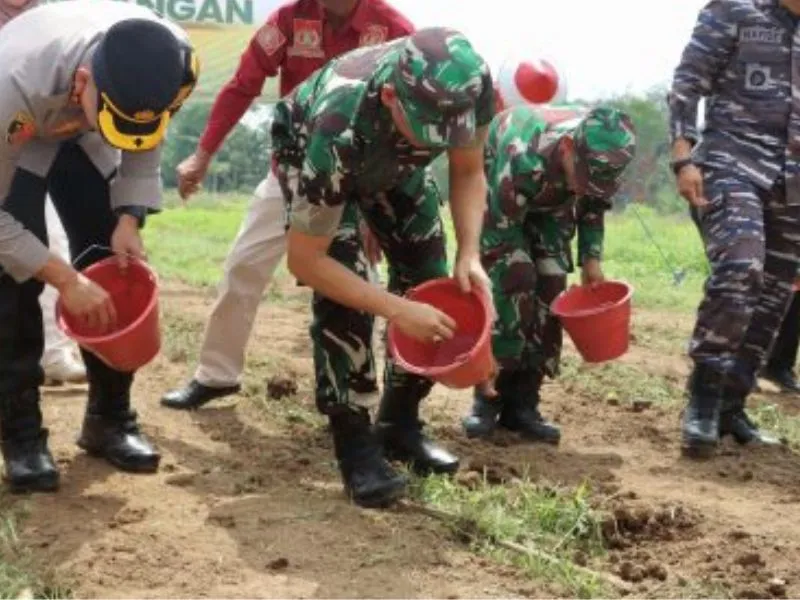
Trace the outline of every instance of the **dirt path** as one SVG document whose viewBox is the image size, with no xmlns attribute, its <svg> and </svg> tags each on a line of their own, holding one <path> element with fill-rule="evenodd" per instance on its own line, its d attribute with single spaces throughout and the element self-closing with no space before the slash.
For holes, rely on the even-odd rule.
<svg viewBox="0 0 800 600">
<path fill-rule="evenodd" d="M 417 513 L 360 511 L 344 502 L 328 435 L 313 416 L 307 323 L 302 291 L 289 290 L 289 303 L 264 306 L 252 345 L 250 393 L 189 415 L 159 407 L 160 394 L 185 379 L 211 298 L 186 288 L 173 286 L 164 296 L 164 311 L 181 325 L 170 346 L 136 381 L 137 406 L 146 430 L 164 452 L 161 472 L 154 476 L 126 476 L 77 452 L 73 442 L 83 410 L 83 390 L 51 390 L 46 396 L 45 414 L 64 479 L 60 494 L 30 498 L 24 535 L 43 564 L 51 566 L 82 597 L 496 597 L 546 595 L 548 587 L 475 556 L 449 537 L 442 526 Z M 561 384 L 548 384 L 542 410 L 561 423 L 565 437 L 559 449 L 523 446 L 504 438 L 494 442 L 467 443 L 457 424 L 469 405 L 469 394 L 436 389 L 425 415 L 443 439 L 463 457 L 463 471 L 486 470 L 498 481 L 525 473 L 552 482 L 575 484 L 587 479 L 604 494 L 613 494 L 619 530 L 608 563 L 594 566 L 619 573 L 636 584 L 638 592 L 661 596 L 686 594 L 685 581 L 704 580 L 726 586 L 738 597 L 800 596 L 800 523 L 797 518 L 800 495 L 800 459 L 788 450 L 758 451 L 726 446 L 721 456 L 709 463 L 687 463 L 678 457 L 678 407 L 650 407 L 635 413 L 624 405 L 611 406 L 566 392 Z M 650 346 L 634 345 L 624 362 L 660 376 L 683 378 L 687 369 L 681 357 L 664 358 Z M 302 412 L 284 401 L 264 401 L 261 378 L 279 372 L 294 372 L 300 384 Z M 674 316 L 637 314 L 637 331 L 646 332 Z M 669 325 L 687 333 L 690 323 L 685 318 Z"/>
</svg>

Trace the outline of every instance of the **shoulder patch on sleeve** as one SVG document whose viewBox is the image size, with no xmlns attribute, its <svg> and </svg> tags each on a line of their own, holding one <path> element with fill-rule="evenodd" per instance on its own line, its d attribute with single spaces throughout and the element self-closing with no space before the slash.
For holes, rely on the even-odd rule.
<svg viewBox="0 0 800 600">
<path fill-rule="evenodd" d="M 37 132 L 35 123 L 33 117 L 29 114 L 25 112 L 19 112 L 11 119 L 6 128 L 6 143 L 12 146 L 17 146 L 23 144 L 33 138 Z"/>
<path fill-rule="evenodd" d="M 267 23 L 260 28 L 256 35 L 257 42 L 267 55 L 272 55 L 282 47 L 286 42 L 286 38 L 277 25 L 271 23 Z"/>
</svg>

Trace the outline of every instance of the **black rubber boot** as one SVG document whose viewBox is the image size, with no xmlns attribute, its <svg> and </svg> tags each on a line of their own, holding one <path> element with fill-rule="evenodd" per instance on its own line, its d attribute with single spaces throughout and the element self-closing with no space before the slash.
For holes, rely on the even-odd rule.
<svg viewBox="0 0 800 600">
<path fill-rule="evenodd" d="M 447 450 L 439 446 L 423 434 L 424 423 L 419 419 L 419 405 L 422 399 L 420 394 L 416 393 L 401 395 L 400 391 L 386 387 L 378 410 L 375 428 L 378 439 L 382 444 L 387 458 L 407 463 L 414 472 L 423 476 L 431 474 L 450 474 L 456 472 L 459 466 L 459 459 Z"/>
<path fill-rule="evenodd" d="M 502 398 L 499 396 L 495 398 L 488 398 L 475 388 L 473 394 L 473 402 L 471 414 L 463 418 L 462 423 L 465 433 L 468 438 L 483 438 L 487 437 L 495 430 L 502 405 Z"/>
<path fill-rule="evenodd" d="M 60 477 L 58 469 L 48 447 L 48 430 L 42 427 L 42 417 L 39 404 L 40 398 L 38 388 L 14 394 L 5 395 L 0 400 L 0 422 L 2 426 L 2 453 L 5 464 L 5 478 L 10 490 L 14 493 L 42 492 L 58 490 Z"/>
<path fill-rule="evenodd" d="M 542 372 L 535 370 L 521 370 L 513 372 L 513 392 L 509 392 L 505 399 L 498 423 L 502 427 L 518 433 L 525 439 L 529 441 L 558 445 L 561 437 L 560 429 L 543 418 L 538 409 L 540 401 L 540 389 L 544 376 Z"/>
<path fill-rule="evenodd" d="M 89 398 L 81 432 L 77 441 L 77 445 L 91 455 L 103 458 L 120 470 L 137 473 L 151 473 L 157 471 L 160 461 L 160 454 L 139 430 L 135 412 L 130 409 L 130 391 L 132 376 L 128 374 L 106 371 L 99 377 L 89 368 Z"/>
<path fill-rule="evenodd" d="M 202 384 L 193 378 L 185 387 L 167 392 L 161 399 L 161 404 L 166 407 L 178 410 L 194 410 L 198 409 L 214 399 L 222 398 L 240 392 L 241 386 L 237 384 L 229 386 L 219 387 L 213 387 Z"/>
<path fill-rule="evenodd" d="M 780 369 L 769 366 L 762 371 L 761 376 L 779 387 L 783 392 L 793 394 L 800 394 L 800 384 L 791 369 Z"/>
<path fill-rule="evenodd" d="M 330 424 L 333 435 L 335 452 L 344 484 L 346 494 L 355 504 L 367 508 L 385 508 L 391 505 L 404 495 L 407 482 L 406 478 L 394 470 L 385 459 L 381 448 L 375 438 L 372 430 L 368 411 L 361 407 L 344 408 L 341 413 L 330 416 Z"/>
<path fill-rule="evenodd" d="M 738 444 L 743 445 L 753 444 L 769 446 L 780 445 L 780 440 L 775 437 L 760 431 L 745 412 L 745 398 L 739 396 L 725 395 L 722 412 L 720 417 L 719 436 L 731 435 Z"/>
<path fill-rule="evenodd" d="M 494 385 L 498 395 L 490 399 L 480 392 L 479 388 L 475 387 L 473 393 L 473 404 L 471 414 L 463 418 L 462 423 L 467 438 L 486 438 L 494 431 L 506 397 L 513 393 L 514 378 L 513 372 L 503 369 L 499 374 Z"/>
<path fill-rule="evenodd" d="M 721 399 L 723 386 L 720 374 L 703 365 L 696 365 L 688 381 L 689 402 L 684 411 L 682 422 L 682 452 L 684 456 L 695 458 L 707 458 L 714 454 L 719 438 Z"/>
</svg>

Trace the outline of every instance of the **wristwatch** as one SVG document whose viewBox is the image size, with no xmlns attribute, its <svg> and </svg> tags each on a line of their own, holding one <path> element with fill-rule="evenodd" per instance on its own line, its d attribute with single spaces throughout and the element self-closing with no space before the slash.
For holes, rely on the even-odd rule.
<svg viewBox="0 0 800 600">
<path fill-rule="evenodd" d="M 145 223 L 147 213 L 147 209 L 141 206 L 128 205 L 117 208 L 114 212 L 117 217 L 126 214 L 135 217 L 137 220 L 139 229 L 143 228 Z"/>
<path fill-rule="evenodd" d="M 693 164 L 693 160 L 691 158 L 679 159 L 681 160 L 672 161 L 670 164 L 672 170 L 675 176 L 678 176 L 681 169 L 688 165 Z"/>
</svg>

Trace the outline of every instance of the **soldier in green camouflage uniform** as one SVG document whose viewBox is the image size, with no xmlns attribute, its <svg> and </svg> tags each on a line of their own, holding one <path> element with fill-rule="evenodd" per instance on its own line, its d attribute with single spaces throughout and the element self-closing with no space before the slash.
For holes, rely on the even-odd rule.
<svg viewBox="0 0 800 600">
<path fill-rule="evenodd" d="M 574 130 L 562 131 L 548 127 L 533 107 L 521 106 L 499 114 L 491 124 L 486 149 L 486 171 L 489 188 L 487 212 L 481 239 L 482 261 L 492 280 L 497 317 L 493 331 L 493 351 L 501 369 L 494 387 L 498 397 L 488 398 L 483 387 L 476 388 L 472 414 L 464 419 L 464 428 L 469 437 L 487 436 L 498 426 L 521 433 L 526 439 L 557 444 L 560 440 L 560 429 L 544 420 L 538 410 L 540 386 L 545 375 L 555 377 L 558 372 L 562 336 L 560 324 L 548 309 L 552 301 L 566 287 L 566 275 L 573 270 L 570 242 L 578 228 L 578 261 L 582 268 L 583 282 L 589 284 L 603 279 L 599 265 L 602 254 L 604 213 L 635 150 L 635 133 L 629 116 L 615 109 L 600 107 L 589 112 Z"/>
<path fill-rule="evenodd" d="M 291 272 L 327 300 L 316 305 L 315 327 L 333 349 L 347 333 L 352 311 L 380 315 L 414 338 L 436 343 L 454 335 L 455 321 L 436 308 L 401 297 L 410 287 L 447 274 L 445 243 L 439 211 L 442 200 L 428 165 L 446 151 L 450 167 L 451 206 L 458 244 L 453 273 L 463 289 L 490 284 L 480 261 L 479 242 L 487 186 L 483 166 L 483 141 L 494 112 L 492 81 L 486 64 L 461 34 L 447 28 L 429 28 L 398 41 L 356 50 L 330 62 L 277 105 L 271 132 L 279 176 L 287 201 L 290 223 L 287 257 Z M 458 469 L 459 460 L 423 435 L 418 406 L 431 390 L 432 381 L 404 372 L 388 357 L 384 377 L 384 390 L 374 430 L 367 411 L 350 403 L 346 385 L 337 384 L 338 396 L 319 408 L 329 416 L 337 459 L 348 494 L 362 506 L 386 506 L 400 496 L 407 482 L 389 466 L 386 457 L 406 461 L 419 473 L 450 473 Z M 389 292 L 370 284 L 326 254 L 344 213 L 356 204 L 379 241 L 389 267 Z"/>
</svg>

